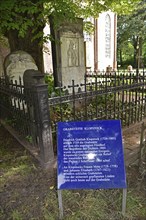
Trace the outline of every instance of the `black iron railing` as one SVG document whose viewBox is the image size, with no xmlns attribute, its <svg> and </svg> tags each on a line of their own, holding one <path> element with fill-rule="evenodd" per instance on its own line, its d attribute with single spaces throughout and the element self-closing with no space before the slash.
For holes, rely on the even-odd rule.
<svg viewBox="0 0 146 220">
<path fill-rule="evenodd" d="M 85 78 L 84 83 L 75 85 L 73 80 L 71 85 L 67 87 L 58 88 L 57 96 L 48 99 L 50 109 L 51 117 L 52 130 L 56 133 L 56 125 L 58 121 L 66 121 L 108 119 L 120 119 L 123 126 L 130 126 L 130 125 L 140 121 L 146 116 L 146 76 L 144 72 L 143 72 L 137 76 L 132 73 L 128 73 L 128 75 L 122 74 L 110 73 L 107 75 L 100 74 L 96 75 L 97 74 L 89 72 L 92 74 L 87 74 Z"/>
<path fill-rule="evenodd" d="M 9 81 L 6 79 L 0 79 L 0 105 L 1 113 L 0 118 L 5 120 L 6 124 L 7 123 L 16 130 L 18 130 L 21 135 L 27 138 L 30 138 L 28 137 L 32 136 L 31 131 L 31 124 L 32 118 L 30 117 L 29 106 L 30 102 L 26 99 L 24 92 L 24 86 L 20 77 L 19 82 L 15 81 Z"/>
<path fill-rule="evenodd" d="M 2 119 L 17 131 L 34 146 L 36 147 L 41 155 L 42 160 L 46 163 L 51 160 L 53 154 L 52 152 L 51 145 L 55 148 L 56 140 L 57 122 L 62 121 L 98 120 L 105 119 L 120 119 L 123 127 L 142 121 L 146 116 L 146 74 L 144 71 L 139 74 L 132 73 L 124 74 L 118 72 L 106 73 L 106 74 L 94 72 L 87 73 L 84 80 L 84 83 L 80 84 L 76 84 L 72 80 L 72 84 L 65 87 L 61 87 L 55 88 L 50 98 L 48 99 L 47 86 L 43 81 L 43 75 L 36 71 L 31 71 L 27 73 L 32 78 L 26 77 L 26 82 L 23 84 L 20 78 L 19 82 L 9 81 L 5 79 L 0 79 L 0 118 Z M 52 143 L 52 133 L 54 142 Z"/>
</svg>

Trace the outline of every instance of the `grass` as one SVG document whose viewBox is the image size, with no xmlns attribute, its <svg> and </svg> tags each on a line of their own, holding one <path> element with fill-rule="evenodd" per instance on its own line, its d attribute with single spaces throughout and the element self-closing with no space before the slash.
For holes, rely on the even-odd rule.
<svg viewBox="0 0 146 220">
<path fill-rule="evenodd" d="M 1 200 L 0 219 L 3 220 L 57 220 L 59 215 L 56 185 L 56 179 L 52 180 L 49 176 L 47 171 L 42 170 L 34 161 L 30 155 L 16 142 L 9 137 L 4 141 L 0 132 L 0 153 L 2 157 L 0 165 L 0 172 Z M 132 166 L 127 168 L 127 182 L 128 186 L 127 201 L 127 207 L 125 216 L 123 217 L 121 212 L 122 206 L 122 189 L 102 190 L 63 190 L 62 193 L 64 213 L 64 220 L 144 220 L 146 215 L 146 202 L 145 198 L 146 188 L 144 180 L 141 180 L 139 175 L 137 166 Z"/>
<path fill-rule="evenodd" d="M 123 218 L 121 211 L 122 191 L 120 190 L 81 190 L 79 191 L 63 191 L 63 198 L 64 216 L 63 220 L 81 220 L 79 219 L 88 220 L 105 220 L 109 219 L 114 220 L 112 219 L 118 220 L 123 219 L 127 220 L 134 219 L 145 219 L 145 205 L 146 205 L 145 201 L 141 196 L 135 195 L 134 191 L 128 192 L 127 201 L 127 209 L 126 214 Z M 43 211 L 45 220 L 53 220 L 57 218 L 58 214 L 58 207 L 56 195 L 56 191 L 51 191 L 46 199 L 46 206 Z"/>
<path fill-rule="evenodd" d="M 20 211 L 14 210 L 12 213 L 12 219 L 15 220 L 22 220 L 23 219 L 21 215 L 22 214 L 18 212 Z"/>
<path fill-rule="evenodd" d="M 25 150 L 22 150 L 22 148 L 16 150 L 15 147 L 11 150 L 9 149 L 10 143 L 8 139 L 6 142 L 0 145 L 0 154 L 2 159 L 1 160 L 0 166 L 2 174 L 1 177 L 0 186 L 6 182 L 10 179 L 16 177 L 16 176 L 20 178 L 24 175 L 28 175 L 29 172 L 31 172 L 31 167 L 29 166 L 30 160 L 30 156 L 28 155 L 27 154 Z"/>
</svg>

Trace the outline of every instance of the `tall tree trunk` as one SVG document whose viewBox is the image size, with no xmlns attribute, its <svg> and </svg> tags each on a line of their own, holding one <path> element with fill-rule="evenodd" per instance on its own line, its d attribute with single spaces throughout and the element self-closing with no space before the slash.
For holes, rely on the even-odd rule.
<svg viewBox="0 0 146 220">
<path fill-rule="evenodd" d="M 137 68 L 137 56 L 138 52 L 137 47 L 137 37 L 133 36 L 133 40 L 134 54 L 134 62 L 133 67 L 136 68 Z"/>
<path fill-rule="evenodd" d="M 123 63 L 122 50 L 121 48 L 119 52 L 120 54 L 120 64 L 122 67 Z"/>
<path fill-rule="evenodd" d="M 139 39 L 139 65 L 141 69 L 143 66 L 142 52 L 142 46 L 143 44 L 141 36 Z"/>
<path fill-rule="evenodd" d="M 32 32 L 31 28 L 30 27 L 28 31 L 24 38 L 20 37 L 17 30 L 9 30 L 6 35 L 8 39 L 10 47 L 10 51 L 13 52 L 17 50 L 22 50 L 29 53 L 33 58 L 35 61 L 38 68 L 41 72 L 44 72 L 43 52 L 43 44 L 42 40 L 43 34 L 43 26 L 41 26 L 36 30 L 41 33 L 42 33 L 42 36 L 39 38 L 32 40 L 36 33 Z"/>
</svg>

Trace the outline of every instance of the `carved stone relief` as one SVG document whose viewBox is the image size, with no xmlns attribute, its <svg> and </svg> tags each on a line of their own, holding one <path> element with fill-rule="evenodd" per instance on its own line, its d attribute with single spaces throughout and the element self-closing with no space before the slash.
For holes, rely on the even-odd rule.
<svg viewBox="0 0 146 220">
<path fill-rule="evenodd" d="M 79 66 L 79 57 L 78 53 L 79 47 L 77 39 L 76 40 L 72 39 L 69 41 L 69 47 L 67 51 L 68 63 L 68 67 Z"/>
</svg>

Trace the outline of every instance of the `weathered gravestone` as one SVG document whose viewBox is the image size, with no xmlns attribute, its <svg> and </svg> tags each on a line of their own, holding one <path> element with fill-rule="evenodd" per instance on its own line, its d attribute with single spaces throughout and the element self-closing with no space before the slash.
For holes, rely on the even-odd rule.
<svg viewBox="0 0 146 220">
<path fill-rule="evenodd" d="M 54 41 L 52 41 L 52 48 L 53 64 L 53 68 L 55 79 L 55 85 L 57 86 L 62 85 L 64 86 L 71 85 L 73 79 L 75 82 L 75 84 L 83 82 L 84 78 L 85 70 L 85 63 L 84 48 L 83 27 L 83 20 L 81 19 L 77 19 L 73 22 L 65 22 L 60 25 L 58 29 L 54 27 L 54 23 L 53 16 L 50 17 L 50 22 L 51 34 L 53 37 Z"/>
<path fill-rule="evenodd" d="M 133 69 L 131 65 L 130 64 L 127 68 L 128 72 L 134 71 L 133 70 Z"/>
<path fill-rule="evenodd" d="M 9 77 L 10 79 L 19 80 L 19 77 L 23 77 L 24 72 L 28 69 L 32 69 L 36 70 L 38 69 L 36 65 L 34 60 L 31 55 L 24 51 L 19 50 L 11 53 L 5 58 L 4 67 L 5 75 Z"/>
</svg>

